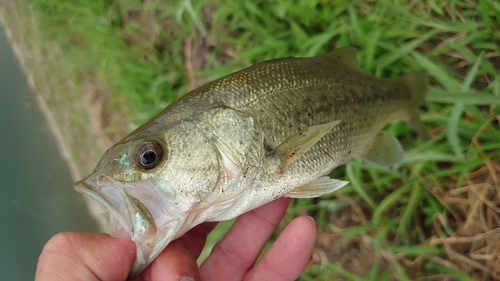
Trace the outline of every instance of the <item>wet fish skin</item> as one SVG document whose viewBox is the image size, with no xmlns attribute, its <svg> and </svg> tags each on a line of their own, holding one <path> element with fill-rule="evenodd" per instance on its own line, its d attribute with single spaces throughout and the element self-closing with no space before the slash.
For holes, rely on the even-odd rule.
<svg viewBox="0 0 500 281">
<path fill-rule="evenodd" d="M 344 48 L 325 55 L 309 58 L 285 58 L 260 63 L 207 84 L 187 94 L 169 106 L 107 151 L 92 174 L 75 184 L 76 189 L 93 197 L 110 209 L 116 219 L 109 222 L 113 229 L 125 227 L 137 244 L 138 254 L 132 275 L 142 271 L 169 243 L 199 223 L 230 219 L 282 196 L 297 197 L 315 197 L 341 188 L 346 182 L 324 177 L 334 168 L 353 158 L 363 159 L 383 166 L 394 165 L 402 157 L 401 147 L 395 138 L 380 130 L 389 122 L 400 117 L 407 121 L 425 138 L 429 138 L 416 110 L 423 100 L 427 86 L 427 76 L 423 73 L 408 74 L 393 80 L 373 77 L 359 72 L 354 48 Z M 154 146 L 162 154 L 152 168 L 144 168 L 137 163 L 143 160 L 140 150 Z"/>
</svg>

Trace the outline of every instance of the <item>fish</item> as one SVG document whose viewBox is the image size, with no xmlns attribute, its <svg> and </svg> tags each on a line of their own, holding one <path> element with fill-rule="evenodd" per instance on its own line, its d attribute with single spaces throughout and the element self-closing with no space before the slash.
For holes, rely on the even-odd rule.
<svg viewBox="0 0 500 281">
<path fill-rule="evenodd" d="M 402 148 L 397 138 L 382 130 L 387 123 L 399 118 L 409 123 L 424 140 L 430 138 L 424 124 L 420 120 L 418 111 L 427 90 L 428 78 L 424 72 L 405 74 L 394 79 L 379 78 L 362 73 L 358 66 L 356 48 L 344 47 L 323 55 L 305 58 L 282 58 L 262 62 L 211 82 L 184 95 L 107 150 L 92 173 L 74 185 L 76 190 L 95 199 L 111 214 L 105 218 L 110 232 L 123 228 L 136 244 L 137 255 L 130 274 L 135 276 L 145 269 L 169 243 L 202 222 L 228 220 L 281 197 L 304 198 L 317 197 L 340 189 L 349 182 L 328 177 L 332 170 L 353 158 L 386 167 L 399 163 L 403 156 Z"/>
</svg>

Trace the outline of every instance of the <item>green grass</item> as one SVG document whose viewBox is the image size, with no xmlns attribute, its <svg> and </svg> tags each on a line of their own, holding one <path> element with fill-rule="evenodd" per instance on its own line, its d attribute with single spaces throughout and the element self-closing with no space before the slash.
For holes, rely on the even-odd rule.
<svg viewBox="0 0 500 281">
<path fill-rule="evenodd" d="M 130 120 L 128 129 L 135 128 L 185 92 L 190 84 L 189 75 L 194 75 L 198 81 L 207 81 L 230 73 L 256 62 L 274 58 L 292 56 L 314 56 L 342 46 L 355 46 L 358 50 L 358 59 L 363 72 L 378 76 L 391 78 L 403 73 L 424 70 L 430 75 L 430 88 L 420 115 L 433 136 L 430 141 L 423 141 L 403 122 L 390 123 L 385 129 L 400 139 L 406 151 L 402 164 L 389 170 L 353 160 L 332 172 L 331 177 L 347 179 L 352 183 L 336 193 L 325 195 L 322 199 L 295 200 L 289 210 L 287 220 L 305 211 L 316 217 L 319 234 L 338 233 L 343 237 L 334 242 L 366 247 L 373 255 L 360 269 L 353 271 L 349 264 L 360 257 L 341 258 L 331 263 L 324 260 L 308 268 L 299 280 L 332 280 L 339 277 L 345 280 L 413 280 L 427 276 L 448 276 L 456 280 L 472 280 L 481 276 L 480 270 L 457 260 L 445 246 L 430 243 L 432 239 L 444 236 L 457 237 L 457 233 L 474 214 L 474 197 L 469 205 L 463 205 L 453 190 L 468 186 L 473 174 L 489 163 L 497 163 L 500 155 L 500 133 L 498 117 L 500 113 L 500 4 L 496 1 L 465 1 L 455 0 L 435 1 L 334 1 L 253 1 L 172 1 L 167 4 L 157 1 L 96 1 L 32 0 L 29 7 L 37 16 L 44 40 L 58 46 L 63 54 L 57 64 L 78 87 L 89 74 L 98 78 L 99 86 L 111 92 L 109 99 L 122 101 L 119 109 L 114 102 L 103 110 L 119 119 Z M 202 59 L 194 59 L 194 73 L 186 68 L 186 44 L 187 40 Z M 103 130 L 109 134 L 126 134 L 123 128 L 117 129 L 111 121 Z M 211 244 L 227 230 L 227 224 L 219 227 L 211 236 Z M 340 223 L 338 217 L 345 212 L 350 214 L 348 221 Z M 470 246 L 460 254 L 467 256 L 474 250 Z M 439 215 L 446 218 L 446 225 L 438 219 Z M 449 260 L 455 267 L 451 267 L 442 260 Z M 490 181 L 492 176 L 482 178 L 483 182 Z M 499 202 L 495 194 L 490 202 Z M 468 235 L 485 232 L 484 228 Z"/>
</svg>

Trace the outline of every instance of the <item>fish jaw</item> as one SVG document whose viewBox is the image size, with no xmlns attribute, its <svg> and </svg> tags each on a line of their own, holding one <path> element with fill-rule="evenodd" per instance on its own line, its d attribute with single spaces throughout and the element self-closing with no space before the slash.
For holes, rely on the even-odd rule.
<svg viewBox="0 0 500 281">
<path fill-rule="evenodd" d="M 130 273 L 130 277 L 137 275 L 145 269 L 162 251 L 170 242 L 181 236 L 192 227 L 192 220 L 187 217 L 186 212 L 177 211 L 170 206 L 168 198 L 164 193 L 159 185 L 147 180 L 132 183 L 117 181 L 107 176 L 94 173 L 74 185 L 75 190 L 94 198 L 104 207 L 101 214 L 105 220 L 108 234 L 123 228 L 130 236 L 137 246 L 136 259 Z M 147 190 L 147 193 L 140 193 L 141 190 Z M 136 188 L 140 185 L 144 188 Z M 163 196 L 157 195 L 161 192 Z"/>
</svg>

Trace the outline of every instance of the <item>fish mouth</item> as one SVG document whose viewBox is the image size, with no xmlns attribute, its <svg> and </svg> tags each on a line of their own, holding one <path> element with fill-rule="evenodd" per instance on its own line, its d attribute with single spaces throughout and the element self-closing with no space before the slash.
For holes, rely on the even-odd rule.
<svg viewBox="0 0 500 281">
<path fill-rule="evenodd" d="M 146 181 L 129 183 L 118 181 L 103 175 L 92 174 L 86 178 L 74 184 L 75 190 L 94 198 L 104 207 L 101 211 L 101 215 L 107 228 L 106 232 L 110 234 L 122 228 L 128 233 L 136 245 L 137 251 L 136 259 L 130 273 L 130 277 L 136 276 L 152 262 L 171 241 L 181 236 L 186 230 L 181 226 L 185 224 L 183 215 L 169 208 L 164 196 L 160 195 L 161 189 L 157 185 Z"/>
</svg>

